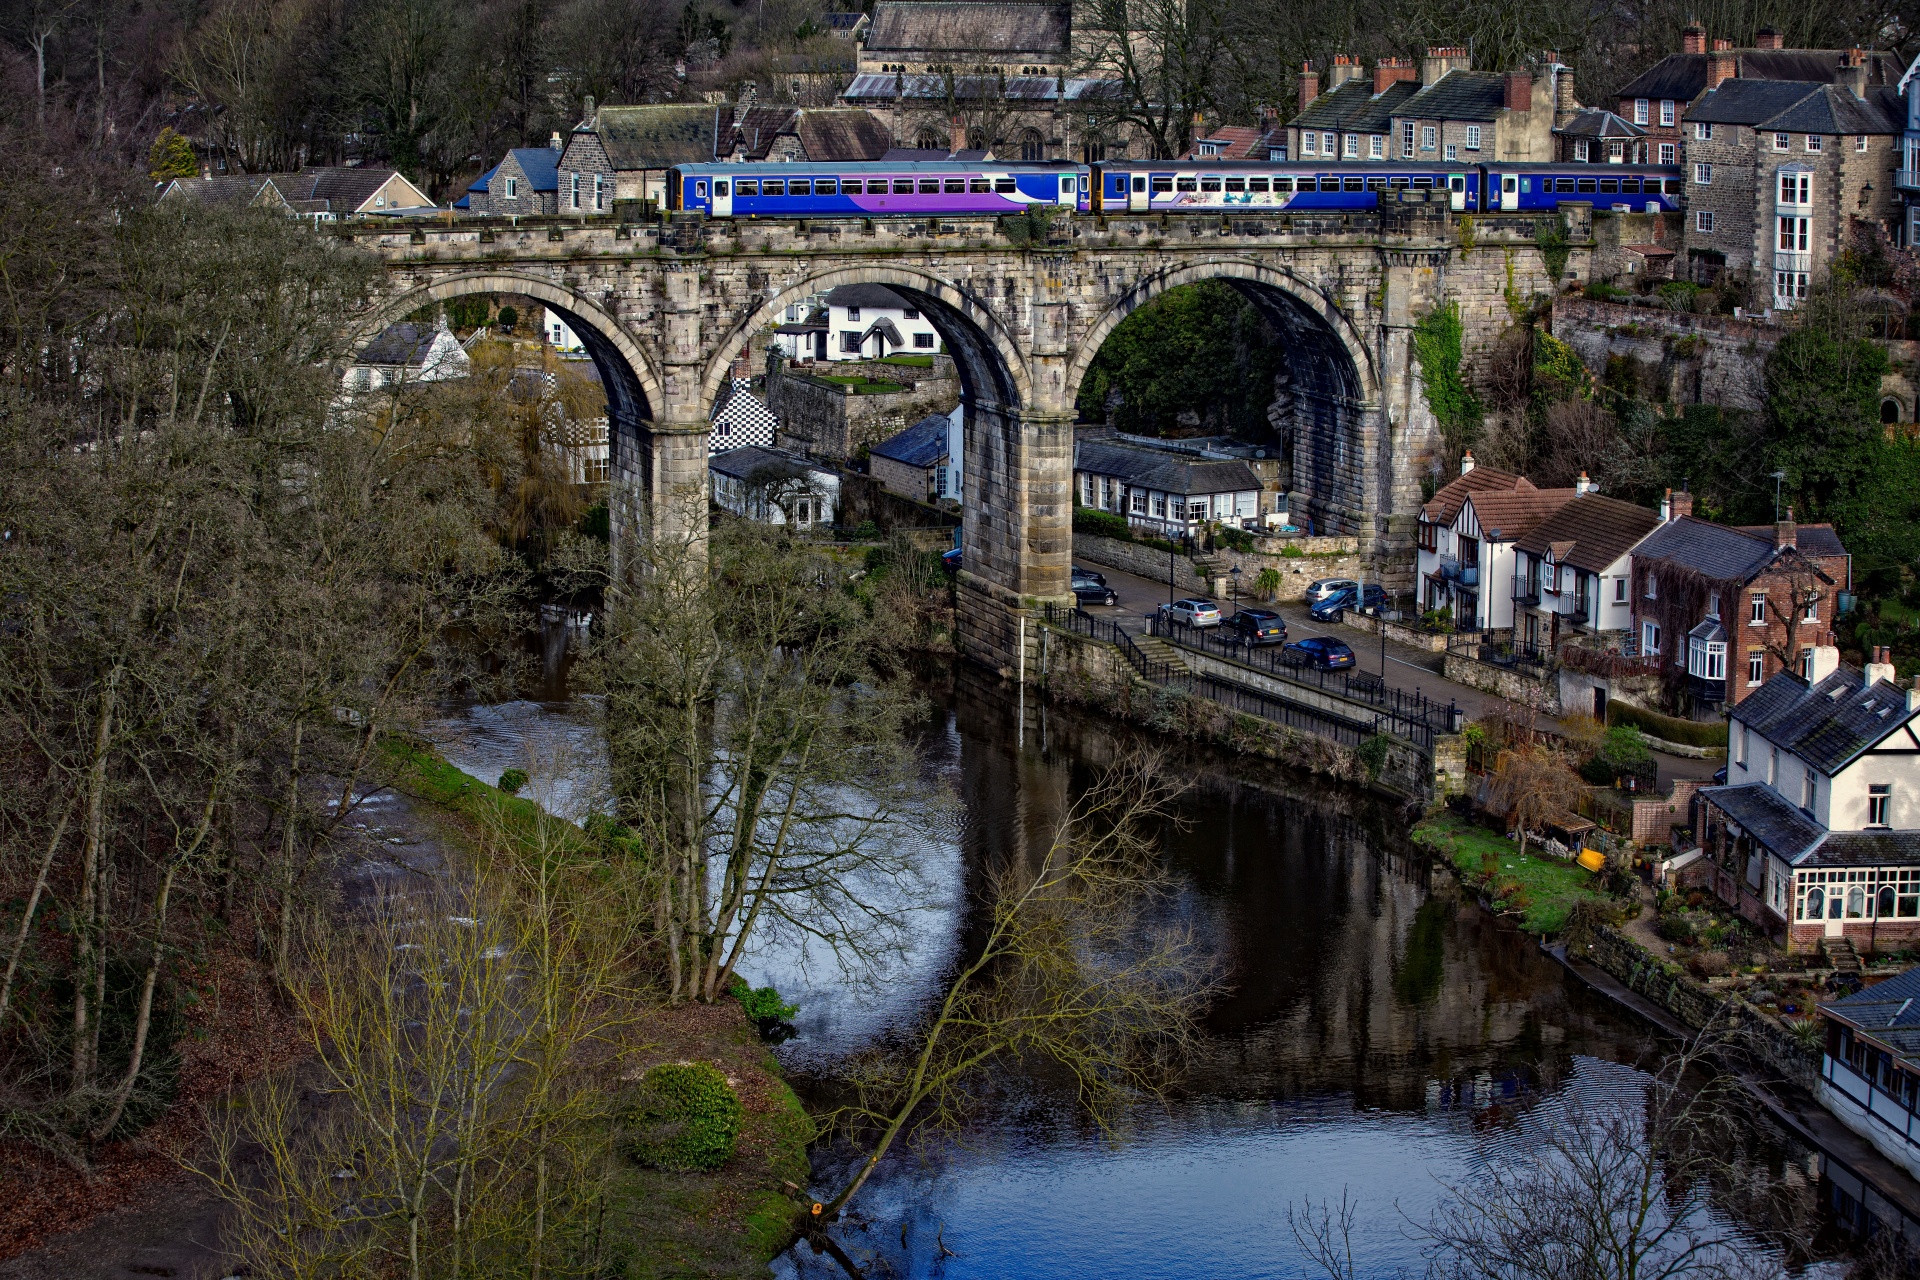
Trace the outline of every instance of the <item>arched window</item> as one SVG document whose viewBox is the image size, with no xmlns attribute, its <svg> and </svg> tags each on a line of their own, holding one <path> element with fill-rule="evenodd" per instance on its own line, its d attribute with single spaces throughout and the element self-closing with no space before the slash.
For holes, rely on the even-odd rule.
<svg viewBox="0 0 1920 1280">
<path fill-rule="evenodd" d="M 1096 135 L 1089 134 L 1084 141 L 1082 147 L 1082 162 L 1088 164 L 1095 164 L 1103 162 L 1106 158 L 1107 149 L 1105 141 Z"/>
<path fill-rule="evenodd" d="M 1858 886 L 1853 886 L 1847 891 L 1846 902 L 1846 912 L 1847 918 L 1860 918 L 1864 915 L 1865 901 L 1864 890 Z"/>
<path fill-rule="evenodd" d="M 1804 897 L 1803 919 L 1814 920 L 1823 918 L 1825 912 L 1825 891 L 1821 885 L 1812 885 L 1806 891 Z"/>
<path fill-rule="evenodd" d="M 1895 915 L 1895 896 L 1894 889 L 1890 886 L 1883 886 L 1878 890 L 1875 915 L 1879 918 L 1889 918 Z"/>
<path fill-rule="evenodd" d="M 1896 424 L 1902 420 L 1902 404 L 1896 397 L 1885 397 L 1882 402 L 1880 412 L 1880 419 L 1883 424 Z"/>
<path fill-rule="evenodd" d="M 921 150 L 945 149 L 942 140 L 932 129 L 923 129 L 916 136 L 914 147 Z"/>
<path fill-rule="evenodd" d="M 1045 144 L 1041 133 L 1035 129 L 1026 129 L 1020 136 L 1019 141 L 1021 160 L 1026 161 L 1041 161 L 1045 159 Z"/>
</svg>

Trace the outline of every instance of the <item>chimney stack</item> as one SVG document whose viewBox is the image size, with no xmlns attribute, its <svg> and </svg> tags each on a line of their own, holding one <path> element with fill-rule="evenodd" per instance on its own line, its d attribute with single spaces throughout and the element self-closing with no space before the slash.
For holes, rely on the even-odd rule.
<svg viewBox="0 0 1920 1280">
<path fill-rule="evenodd" d="M 1532 109 L 1532 79 L 1529 72 L 1522 70 L 1505 72 L 1503 106 L 1509 110 L 1527 112 Z"/>
<path fill-rule="evenodd" d="M 1846 90 L 1857 100 L 1864 99 L 1867 83 L 1867 70 L 1863 51 L 1850 49 L 1843 57 L 1834 80 L 1836 87 Z"/>
<path fill-rule="evenodd" d="M 1686 54 L 1705 54 L 1708 49 L 1706 29 L 1697 22 L 1692 22 L 1683 30 L 1682 45 L 1682 52 Z"/>
<path fill-rule="evenodd" d="M 1784 38 L 1777 30 L 1771 27 L 1763 27 L 1756 33 L 1755 42 L 1755 48 L 1766 50 L 1780 50 L 1784 48 Z"/>
<path fill-rule="evenodd" d="M 1807 673 L 1808 685 L 1816 684 L 1830 676 L 1839 668 L 1839 652 L 1837 647 L 1830 645 L 1814 646 L 1810 651 L 1810 661 Z"/>
<path fill-rule="evenodd" d="M 1669 490 L 1668 500 L 1670 504 L 1673 518 L 1690 517 L 1693 513 L 1693 497 L 1689 490 L 1683 489 L 1677 492 Z"/>
<path fill-rule="evenodd" d="M 551 149 L 557 152 L 562 151 L 564 147 L 562 135 L 556 130 L 551 132 L 549 145 Z"/>
<path fill-rule="evenodd" d="M 1667 488 L 1660 504 L 1659 513 L 1661 522 L 1665 523 L 1673 520 L 1673 494 L 1671 488 Z"/>
<path fill-rule="evenodd" d="M 1580 109 L 1577 101 L 1575 73 L 1571 67 L 1556 64 L 1554 71 L 1555 127 L 1567 124 Z"/>
<path fill-rule="evenodd" d="M 950 118 L 950 153 L 956 154 L 966 149 L 966 129 L 963 117 L 956 114 Z"/>
<path fill-rule="evenodd" d="M 1411 59 L 1381 58 L 1376 62 L 1373 75 L 1373 92 L 1376 97 L 1383 93 L 1395 83 L 1415 80 L 1417 72 Z"/>
<path fill-rule="evenodd" d="M 1359 59 L 1343 54 L 1335 54 L 1329 71 L 1328 86 L 1329 90 L 1336 89 L 1348 81 L 1365 77 L 1366 72 Z"/>
<path fill-rule="evenodd" d="M 1465 476 L 1475 469 L 1476 464 L 1470 449 L 1463 454 L 1460 466 L 1460 475 Z"/>
<path fill-rule="evenodd" d="M 1710 91 L 1728 79 L 1735 78 L 1737 74 L 1737 57 L 1729 50 L 1717 48 L 1708 58 L 1707 88 Z M 1716 41 L 1716 46 L 1727 43 L 1723 41 Z"/>
<path fill-rule="evenodd" d="M 1863 687 L 1869 688 L 1882 681 L 1897 685 L 1897 671 L 1892 661 L 1889 646 L 1875 646 L 1870 653 L 1870 661 L 1865 665 Z"/>
<path fill-rule="evenodd" d="M 1451 71 L 1457 69 L 1471 69 L 1471 57 L 1467 48 L 1454 46 L 1436 46 L 1428 48 L 1420 63 L 1420 82 L 1423 87 L 1430 87 Z"/>
<path fill-rule="evenodd" d="M 1783 518 L 1776 522 L 1776 550 L 1797 548 L 1797 527 L 1795 523 L 1792 508 L 1788 507 Z"/>
<path fill-rule="evenodd" d="M 1298 108 L 1303 111 L 1319 96 L 1319 77 L 1310 62 L 1303 62 L 1298 79 Z"/>
<path fill-rule="evenodd" d="M 1582 495 L 1597 492 L 1597 486 L 1590 480 L 1587 471 L 1581 470 L 1575 486 L 1577 494 Z"/>
</svg>

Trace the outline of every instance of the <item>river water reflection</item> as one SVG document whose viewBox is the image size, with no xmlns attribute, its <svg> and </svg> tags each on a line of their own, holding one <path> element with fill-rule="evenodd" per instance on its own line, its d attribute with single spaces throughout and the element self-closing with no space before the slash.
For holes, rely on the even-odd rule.
<svg viewBox="0 0 1920 1280">
<path fill-rule="evenodd" d="M 1419 1275 L 1423 1264 L 1412 1228 L 1427 1219 L 1448 1184 L 1533 1141 L 1528 1134 L 1563 1108 L 1637 1095 L 1660 1048 L 1643 1025 L 1564 977 L 1527 937 L 1494 921 L 1411 855 L 1400 808 L 1244 758 L 1178 751 L 1175 764 L 1191 785 L 1160 842 L 1181 886 L 1180 907 L 1223 957 L 1230 992 L 1215 1004 L 1180 1096 L 1125 1117 L 1112 1134 L 1093 1131 L 1052 1087 L 1034 1080 L 975 1132 L 891 1157 L 863 1192 L 839 1238 L 870 1274 L 960 1277 L 1288 1277 L 1316 1274 L 1288 1231 L 1287 1208 L 1352 1194 L 1360 1204 L 1353 1243 L 1359 1276 Z M 936 706 L 924 731 L 930 767 L 945 775 L 963 802 L 956 830 L 930 832 L 928 877 L 939 892 L 916 913 L 906 950 L 888 970 L 860 983 L 788 939 L 765 938 L 746 973 L 800 1005 L 796 1036 L 778 1051 L 804 1096 L 836 1059 L 894 1028 L 908 1029 L 963 945 L 969 873 L 1043 844 L 1064 804 L 1122 744 L 1108 723 L 1010 703 L 1000 689 L 961 679 L 929 687 Z M 453 762 L 483 773 L 513 764 L 511 745 L 536 729 L 580 750 L 576 720 L 516 716 L 494 709 L 447 742 Z M 800 1244 L 773 1265 L 785 1277 L 843 1275 L 838 1264 Z M 820 1188 L 835 1186 L 846 1157 L 826 1148 L 814 1160 Z M 590 779 L 558 790 L 573 800 L 593 790 Z M 1778 1147 L 1762 1155 L 1778 1169 L 1790 1158 Z"/>
</svg>

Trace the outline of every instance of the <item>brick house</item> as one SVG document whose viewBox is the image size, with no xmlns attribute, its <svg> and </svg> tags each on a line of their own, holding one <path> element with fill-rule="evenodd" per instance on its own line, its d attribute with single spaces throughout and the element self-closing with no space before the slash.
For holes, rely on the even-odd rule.
<svg viewBox="0 0 1920 1280">
<path fill-rule="evenodd" d="M 1727 784 L 1698 792 L 1696 829 L 1712 870 L 1706 881 L 1720 898 L 1793 951 L 1804 952 L 1845 937 L 1860 951 L 1904 949 L 1920 938 L 1920 727 L 1920 688 L 1899 688 L 1884 649 L 1861 671 L 1839 665 L 1837 648 L 1819 646 L 1804 677 L 1788 671 L 1776 674 L 1729 713 Z"/>
<path fill-rule="evenodd" d="M 1736 48 L 1726 39 L 1709 41 L 1707 29 L 1694 22 L 1683 31 L 1681 52 L 1667 56 L 1619 89 L 1616 99 L 1616 114 L 1645 130 L 1648 146 L 1644 161 L 1663 164 L 1680 162 L 1686 112 L 1700 97 L 1727 79 L 1836 83 L 1846 50 L 1785 49 L 1782 37 L 1773 28 L 1761 28 L 1752 47 Z M 1888 54 L 1868 53 L 1863 57 L 1869 87 L 1892 86 L 1900 76 L 1899 66 Z"/>
<path fill-rule="evenodd" d="M 1692 495 L 1672 492 L 1661 506 L 1663 522 L 1634 549 L 1633 557 L 1631 649 L 1660 670 L 1671 694 L 1681 694 L 1697 710 L 1737 706 L 1780 671 L 1806 672 L 1818 647 L 1833 645 L 1839 593 L 1850 588 L 1850 558 L 1829 524 L 1797 526 L 1790 512 L 1774 526 L 1731 527 L 1692 517 Z"/>
<path fill-rule="evenodd" d="M 1285 156 L 1296 160 L 1416 160 L 1460 164 L 1555 159 L 1554 124 L 1573 113 L 1572 75 L 1553 54 L 1544 55 L 1533 68 L 1497 73 L 1472 71 L 1470 51 L 1456 47 L 1433 47 L 1419 60 L 1381 58 L 1370 75 L 1360 61 L 1337 54 L 1329 69 L 1329 87 L 1323 94 L 1310 64 L 1300 73 L 1300 111 L 1275 138 L 1285 138 Z"/>
<path fill-rule="evenodd" d="M 510 149 L 496 165 L 474 181 L 455 206 L 481 216 L 550 215 L 559 211 L 557 166 L 561 150 L 557 146 Z"/>
<path fill-rule="evenodd" d="M 1693 279 L 1708 283 L 1727 271 L 1748 282 L 1748 300 L 1753 307 L 1793 308 L 1844 246 L 1851 221 L 1859 219 L 1896 231 L 1891 175 L 1896 166 L 1904 112 L 1896 89 L 1867 86 L 1864 59 L 1849 54 L 1851 65 L 1840 69 L 1840 84 L 1732 79 L 1721 82 L 1685 113 L 1689 133 L 1683 144 L 1688 208 L 1683 248 Z"/>
</svg>

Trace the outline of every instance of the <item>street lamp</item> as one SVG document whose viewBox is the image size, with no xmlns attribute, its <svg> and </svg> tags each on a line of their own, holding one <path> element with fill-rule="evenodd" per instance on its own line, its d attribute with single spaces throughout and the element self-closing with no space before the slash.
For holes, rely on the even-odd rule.
<svg viewBox="0 0 1920 1280">
<path fill-rule="evenodd" d="M 1778 470 L 1770 474 L 1776 483 L 1775 506 L 1774 513 L 1776 525 L 1779 521 L 1781 506 L 1781 488 L 1786 474 L 1784 470 Z"/>
<path fill-rule="evenodd" d="M 1236 563 L 1230 570 L 1230 577 L 1234 617 L 1238 614 L 1237 597 L 1237 590 L 1242 568 Z"/>
</svg>

